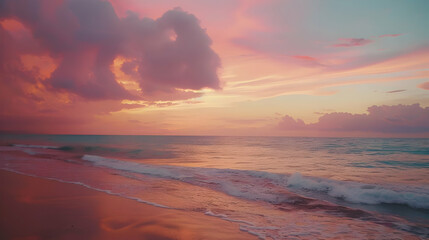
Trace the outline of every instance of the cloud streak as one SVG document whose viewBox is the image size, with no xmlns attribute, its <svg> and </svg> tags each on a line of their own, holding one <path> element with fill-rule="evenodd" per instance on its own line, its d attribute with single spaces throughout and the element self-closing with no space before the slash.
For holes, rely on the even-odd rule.
<svg viewBox="0 0 429 240">
<path fill-rule="evenodd" d="M 385 35 L 380 35 L 379 38 L 392 37 L 397 37 L 403 35 L 401 34 L 383 34 Z"/>
<path fill-rule="evenodd" d="M 418 85 L 418 87 L 425 90 L 429 90 L 429 81 L 427 82 L 425 82 Z"/>
<path fill-rule="evenodd" d="M 337 43 L 331 46 L 336 47 L 355 47 L 367 45 L 373 42 L 374 41 L 370 39 L 360 38 L 341 38 L 338 43 Z"/>
<path fill-rule="evenodd" d="M 388 91 L 385 93 L 390 93 L 388 94 L 393 93 L 398 93 L 406 91 L 405 89 L 399 89 L 397 90 Z"/>
</svg>

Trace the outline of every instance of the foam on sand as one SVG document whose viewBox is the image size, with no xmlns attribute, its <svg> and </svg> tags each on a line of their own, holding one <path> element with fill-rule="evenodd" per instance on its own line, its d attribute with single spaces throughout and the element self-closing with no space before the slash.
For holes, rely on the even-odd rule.
<svg viewBox="0 0 429 240">
<path fill-rule="evenodd" d="M 140 198 L 128 196 L 123 194 L 113 192 L 109 190 L 93 187 L 87 184 L 80 182 L 72 181 L 68 181 L 55 178 L 48 177 L 44 177 L 42 178 L 46 179 L 63 183 L 67 183 L 77 185 L 79 185 L 89 189 L 115 196 L 119 196 L 120 197 L 125 198 L 136 201 L 140 203 L 142 203 L 150 205 L 157 207 L 169 209 L 176 209 L 164 205 L 144 200 L 140 199 Z M 33 174 L 29 174 L 7 168 L 0 168 L 3 170 L 27 176 L 34 177 L 40 177 L 38 176 Z"/>
</svg>

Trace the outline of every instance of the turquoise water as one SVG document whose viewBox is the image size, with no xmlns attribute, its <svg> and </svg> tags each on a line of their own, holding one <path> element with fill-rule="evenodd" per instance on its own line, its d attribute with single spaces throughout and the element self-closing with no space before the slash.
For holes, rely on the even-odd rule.
<svg viewBox="0 0 429 240">
<path fill-rule="evenodd" d="M 343 221 L 345 226 L 357 226 L 349 231 L 357 235 L 347 236 L 340 230 L 336 237 L 358 238 L 363 233 L 367 237 L 377 237 L 379 227 L 387 227 L 393 236 L 401 238 L 403 233 L 420 238 L 429 236 L 429 139 L 343 138 L 238 137 L 168 136 L 97 136 L 75 135 L 1 135 L 0 142 L 3 146 L 0 153 L 2 169 L 40 177 L 81 184 L 91 188 L 126 197 L 138 199 L 143 203 L 190 211 L 200 211 L 204 214 L 224 219 L 243 222 L 242 229 L 263 239 L 282 239 L 291 235 L 290 229 L 293 225 L 294 231 L 300 234 L 310 230 L 304 224 L 292 224 L 286 216 L 282 217 L 285 211 L 292 211 L 304 219 L 309 214 L 320 214 L 322 234 Z M 258 209 L 259 214 L 255 215 L 254 209 Z M 305 234 L 298 239 L 306 239 Z M 365 226 L 360 228 L 363 220 Z"/>
<path fill-rule="evenodd" d="M 258 170 L 279 173 L 293 173 L 298 172 L 314 176 L 334 178 L 338 180 L 356 180 L 370 183 L 388 180 L 392 183 L 405 183 L 413 185 L 422 185 L 429 184 L 429 139 L 397 139 L 375 138 L 299 138 L 277 137 L 211 137 L 189 136 L 105 136 L 71 135 L 2 135 L 0 141 L 4 144 L 40 144 L 56 146 L 63 151 L 81 154 L 87 154 L 128 159 L 156 164 L 162 164 L 199 167 L 228 168 L 247 170 Z"/>
</svg>

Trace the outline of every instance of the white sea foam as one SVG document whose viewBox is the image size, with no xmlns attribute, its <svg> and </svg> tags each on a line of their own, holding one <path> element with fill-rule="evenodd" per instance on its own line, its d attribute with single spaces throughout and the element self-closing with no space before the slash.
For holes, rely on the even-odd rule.
<svg viewBox="0 0 429 240">
<path fill-rule="evenodd" d="M 148 201 L 135 197 L 128 196 L 123 194 L 117 193 L 110 190 L 93 187 L 87 184 L 81 182 L 73 181 L 68 181 L 55 178 L 47 177 L 41 177 L 36 175 L 30 174 L 25 173 L 8 168 L 0 168 L 0 169 L 11 172 L 27 176 L 46 179 L 63 183 L 67 183 L 72 184 L 79 185 L 89 189 L 115 196 L 117 196 L 128 199 L 143 203 L 157 207 L 169 209 L 176 209 L 171 207 L 170 207 L 160 204 Z"/>
<path fill-rule="evenodd" d="M 49 149 L 58 149 L 58 147 L 54 146 L 39 145 L 35 145 L 19 144 L 13 144 L 13 146 L 23 148 L 34 148 Z"/>
<path fill-rule="evenodd" d="M 371 185 L 354 182 L 336 181 L 328 179 L 304 177 L 299 173 L 294 173 L 288 179 L 287 184 L 289 187 L 321 192 L 325 192 L 332 197 L 340 198 L 353 203 L 376 204 L 384 203 L 397 204 L 404 204 L 416 208 L 420 208 L 429 209 L 429 192 L 418 192 L 414 191 L 410 188 L 401 190 L 394 190 L 378 185 Z"/>
<path fill-rule="evenodd" d="M 250 230 L 248 227 L 243 226 L 239 226 L 240 231 L 246 232 L 257 237 L 262 240 L 266 239 L 266 235 L 262 233 Z"/>
<path fill-rule="evenodd" d="M 101 166 L 115 169 L 144 174 L 165 178 L 180 180 L 192 176 L 186 175 L 186 168 L 182 167 L 164 166 L 158 166 L 154 165 L 144 164 L 133 162 L 129 162 L 112 159 L 94 155 L 84 155 L 81 159 L 92 162 L 95 166 Z M 185 171 L 179 171 L 183 169 Z"/>
<path fill-rule="evenodd" d="M 84 155 L 81 159 L 92 162 L 95 165 L 125 171 L 153 176 L 163 178 L 177 180 L 199 186 L 201 186 L 223 192 L 229 195 L 250 200 L 255 200 L 275 203 L 288 202 L 288 195 L 294 194 L 288 191 L 280 183 L 287 181 L 287 176 L 280 177 L 280 174 L 274 174 L 254 171 L 227 169 L 220 169 L 176 166 L 155 165 L 132 162 L 124 161 L 92 155 Z"/>
<path fill-rule="evenodd" d="M 18 148 L 10 146 L 0 146 L 0 151 L 13 151 L 20 150 Z"/>
<path fill-rule="evenodd" d="M 242 220 L 233 219 L 228 217 L 227 215 L 221 214 L 216 214 L 209 210 L 208 209 L 205 213 L 205 215 L 207 215 L 220 218 L 227 221 L 231 222 L 242 223 L 247 225 L 254 226 L 254 224 L 250 222 Z"/>
<path fill-rule="evenodd" d="M 383 203 L 402 204 L 417 208 L 429 209 L 429 193 L 428 189 L 422 189 L 418 190 L 410 187 L 399 189 L 392 189 L 385 186 L 375 185 L 371 185 L 355 182 L 337 181 L 328 179 L 311 177 L 305 177 L 298 173 L 290 175 L 278 174 L 256 171 L 225 169 L 220 169 L 189 167 L 157 165 L 144 164 L 140 163 L 123 161 L 92 155 L 84 155 L 82 159 L 92 162 L 94 165 L 170 179 L 178 180 L 195 185 L 202 186 L 221 191 L 232 196 L 253 200 L 263 201 L 278 204 L 278 203 L 289 202 L 291 196 L 297 196 L 287 190 L 303 189 L 318 192 L 323 192 L 333 197 L 342 199 L 352 203 L 377 204 Z"/>
<path fill-rule="evenodd" d="M 17 151 L 17 150 L 28 154 L 31 155 L 36 155 L 37 153 L 34 149 L 22 148 L 23 147 L 9 146 L 0 146 L 0 152 L 3 151 Z"/>
<path fill-rule="evenodd" d="M 179 181 L 205 187 L 240 198 L 244 204 L 251 200 L 258 200 L 251 204 L 259 204 L 259 200 L 271 203 L 282 203 L 284 194 L 289 189 L 299 189 L 311 192 L 320 192 L 330 194 L 331 185 L 359 186 L 363 189 L 373 189 L 377 187 L 359 183 L 335 181 L 327 179 L 304 177 L 299 174 L 288 175 L 254 171 L 227 169 L 218 169 L 156 165 L 125 161 L 92 155 L 86 155 L 81 158 L 87 162 L 81 166 L 92 170 L 90 172 L 101 170 L 87 165 L 109 168 L 107 172 L 135 176 L 141 174 Z M 292 211 L 289 215 L 281 211 L 279 215 L 271 213 L 280 209 L 293 209 L 293 205 L 288 206 L 282 205 L 277 206 L 263 203 L 260 208 L 249 208 L 246 204 L 244 208 L 235 208 L 238 199 L 231 203 L 231 209 L 228 205 L 206 205 L 207 201 L 201 205 L 195 204 L 196 211 L 203 209 L 206 215 L 216 217 L 228 221 L 238 223 L 241 231 L 254 235 L 261 239 L 285 239 L 286 235 L 290 239 L 312 239 L 323 236 L 322 238 L 334 238 L 330 235 L 332 220 L 328 220 L 333 216 L 327 215 L 327 222 L 324 226 L 324 218 L 315 218 L 314 214 L 324 216 L 322 211 Z M 150 202 L 134 196 L 143 197 L 120 187 L 108 184 L 98 184 L 84 178 L 63 178 L 61 174 L 45 175 L 43 176 L 55 176 L 55 178 L 43 177 L 52 180 L 80 185 L 91 189 L 159 207 L 172 208 L 168 206 L 171 202 L 164 205 L 163 201 L 157 198 L 149 198 Z M 347 228 L 353 224 L 364 226 L 361 231 L 365 232 L 367 223 L 360 223 L 361 219 L 353 219 L 344 223 L 345 229 L 341 236 L 346 235 L 350 240 L 349 232 L 357 230 L 353 228 Z M 15 165 L 21 162 L 4 158 L 4 168 L 9 168 L 9 163 Z M 43 159 L 27 156 L 29 162 L 35 164 Z M 370 226 L 383 234 L 387 234 L 384 228 L 377 230 L 377 226 L 369 222 Z M 188 211 L 190 209 L 181 205 L 175 205 L 176 209 Z M 64 164 L 68 161 L 57 161 L 57 159 L 49 159 L 50 162 Z M 23 164 L 23 168 L 24 172 L 28 164 Z M 354 238 L 364 239 L 366 235 Z M 185 192 L 181 197 L 188 197 Z M 43 161 L 43 166 L 49 164 Z M 338 196 L 348 201 L 344 196 Z M 110 169 L 120 170 L 111 172 Z M 425 232 L 421 236 L 428 236 Z M 142 191 L 138 187 L 137 192 Z M 420 193 L 416 190 L 411 192 Z M 321 224 L 317 227 L 320 219 Z M 99 181 L 104 181 L 102 177 Z"/>
<path fill-rule="evenodd" d="M 247 221 L 233 219 L 224 214 L 216 214 L 209 210 L 205 211 L 205 215 L 216 217 L 230 222 L 240 223 L 239 229 L 244 232 L 246 232 L 259 238 L 260 239 L 266 239 L 266 235 L 264 234 L 264 230 L 275 230 L 280 229 L 276 227 L 262 226 L 256 226 L 252 223 Z"/>
</svg>

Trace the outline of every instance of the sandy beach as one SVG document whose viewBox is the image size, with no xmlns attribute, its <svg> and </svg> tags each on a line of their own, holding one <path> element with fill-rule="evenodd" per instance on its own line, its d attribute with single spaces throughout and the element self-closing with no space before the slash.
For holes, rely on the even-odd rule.
<svg viewBox="0 0 429 240">
<path fill-rule="evenodd" d="M 238 224 L 227 222 L 199 213 L 187 213 L 177 210 L 163 209 L 144 204 L 131 200 L 88 189 L 82 186 L 42 179 L 0 170 L 0 239 L 119 239 L 149 239 L 153 240 L 182 239 L 256 239 L 251 235 L 240 231 Z"/>
</svg>

